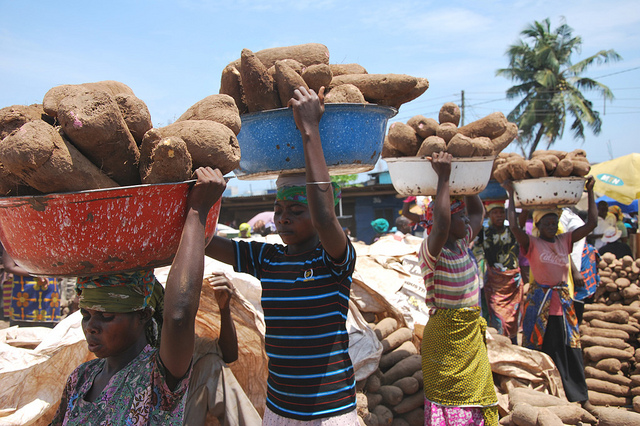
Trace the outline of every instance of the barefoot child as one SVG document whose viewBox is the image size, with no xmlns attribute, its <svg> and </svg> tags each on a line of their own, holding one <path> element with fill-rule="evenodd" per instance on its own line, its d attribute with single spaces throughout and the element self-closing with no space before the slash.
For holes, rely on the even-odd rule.
<svg viewBox="0 0 640 426">
<path fill-rule="evenodd" d="M 431 309 L 430 317 L 424 331 L 421 350 L 425 398 L 425 425 L 498 425 L 497 400 L 485 342 L 486 321 L 480 316 L 479 297 L 479 282 L 476 264 L 469 254 L 468 247 L 482 227 L 484 209 L 480 198 L 476 195 L 457 198 L 450 198 L 449 185 L 452 155 L 447 153 L 434 153 L 431 162 L 438 177 L 437 192 L 427 210 L 426 225 L 428 234 L 418 251 L 427 292 L 426 303 Z"/>
<path fill-rule="evenodd" d="M 324 110 L 323 87 L 318 94 L 300 87 L 288 104 L 293 110 L 295 122 L 302 136 L 306 167 L 305 175 L 281 176 L 277 182 L 278 189 L 274 209 L 274 220 L 277 230 L 285 245 L 231 240 L 215 237 L 206 249 L 207 255 L 234 266 L 234 270 L 255 275 L 262 283 L 262 303 L 266 325 L 265 346 L 269 358 L 266 408 L 263 425 L 359 425 L 356 411 L 354 370 L 348 353 L 349 339 L 346 324 L 350 289 L 355 262 L 355 253 L 335 214 L 335 208 L 339 195 L 339 188 L 331 183 L 322 148 L 319 131 L 319 123 Z"/>
<path fill-rule="evenodd" d="M 201 168 L 196 171 L 198 180 L 189 194 L 187 215 L 178 249 L 172 264 L 164 291 L 150 270 L 119 274 L 80 278 L 76 287 L 80 297 L 79 305 L 82 315 L 82 326 L 89 348 L 98 358 L 79 366 L 69 377 L 52 425 L 83 424 L 140 425 L 147 424 L 182 425 L 185 399 L 188 388 L 195 337 L 195 321 L 203 279 L 206 218 L 211 207 L 220 197 L 225 188 L 225 182 L 219 170 Z"/>
</svg>

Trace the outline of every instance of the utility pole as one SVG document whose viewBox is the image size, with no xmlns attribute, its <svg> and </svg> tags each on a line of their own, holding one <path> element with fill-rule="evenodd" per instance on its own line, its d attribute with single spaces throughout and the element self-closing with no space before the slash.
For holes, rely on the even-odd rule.
<svg viewBox="0 0 640 426">
<path fill-rule="evenodd" d="M 460 127 L 464 126 L 465 122 L 465 117 L 464 113 L 465 109 L 465 105 L 464 90 L 462 90 L 461 93 L 461 107 L 460 105 L 461 113 L 461 122 Z"/>
</svg>

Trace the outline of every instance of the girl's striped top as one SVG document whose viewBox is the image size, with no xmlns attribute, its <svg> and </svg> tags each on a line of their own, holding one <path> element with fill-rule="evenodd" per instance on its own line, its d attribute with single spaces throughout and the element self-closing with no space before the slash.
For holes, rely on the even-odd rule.
<svg viewBox="0 0 640 426">
<path fill-rule="evenodd" d="M 468 252 L 468 247 L 472 233 L 471 227 L 468 225 L 466 236 L 456 241 L 456 250 L 451 250 L 443 246 L 440 255 L 436 258 L 428 252 L 427 237 L 423 240 L 419 252 L 419 260 L 426 288 L 426 305 L 431 308 L 441 308 L 454 309 L 478 306 L 479 296 L 479 282 L 477 265 Z"/>
<path fill-rule="evenodd" d="M 348 242 L 345 260 L 337 264 L 320 245 L 311 251 L 294 255 L 287 255 L 287 246 L 257 242 L 235 241 L 235 271 L 252 274 L 261 281 L 262 289 L 261 301 L 266 325 L 265 347 L 269 360 L 268 384 L 266 405 L 274 412 L 284 417 L 302 420 L 308 420 L 336 416 L 354 410 L 356 406 L 354 370 L 348 353 L 349 339 L 346 324 L 350 291 L 356 256 L 352 244 Z"/>
</svg>

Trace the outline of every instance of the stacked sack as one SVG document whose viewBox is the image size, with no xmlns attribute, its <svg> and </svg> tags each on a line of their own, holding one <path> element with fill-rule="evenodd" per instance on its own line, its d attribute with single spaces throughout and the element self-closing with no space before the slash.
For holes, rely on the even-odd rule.
<svg viewBox="0 0 640 426">
<path fill-rule="evenodd" d="M 585 362 L 585 371 L 591 404 L 599 406 L 612 406 L 625 407 L 632 406 L 634 411 L 640 412 L 640 346 L 637 335 L 640 331 L 640 289 L 638 281 L 640 270 L 640 259 L 635 260 L 628 256 L 618 260 L 612 253 L 604 253 L 598 266 L 601 281 L 594 295 L 595 304 L 585 304 L 585 312 L 580 330 Z"/>
<path fill-rule="evenodd" d="M 376 322 L 377 316 L 370 313 L 362 313 L 371 320 L 370 326 L 382 344 L 383 350 L 378 369 L 365 380 L 357 383 L 357 404 L 358 414 L 361 422 L 368 426 L 388 425 L 409 426 L 420 426 L 424 424 L 424 400 L 421 358 L 411 329 L 402 325 L 393 317 L 385 317 Z"/>
<path fill-rule="evenodd" d="M 181 182 L 192 178 L 193 170 L 202 166 L 209 166 L 227 173 L 238 167 L 240 158 L 240 149 L 236 136 L 240 130 L 240 117 L 234 101 L 229 95 L 212 95 L 195 104 L 174 123 L 154 130 L 147 106 L 126 84 L 115 81 L 55 86 L 44 95 L 42 105 L 16 105 L 0 109 L 0 195 L 26 195 L 76 191 L 151 183 Z"/>
</svg>

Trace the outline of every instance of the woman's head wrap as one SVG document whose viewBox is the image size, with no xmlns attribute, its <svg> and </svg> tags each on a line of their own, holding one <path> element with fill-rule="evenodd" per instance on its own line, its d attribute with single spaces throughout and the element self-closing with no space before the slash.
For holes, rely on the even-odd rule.
<svg viewBox="0 0 640 426">
<path fill-rule="evenodd" d="M 239 231 L 244 232 L 245 232 L 246 236 L 251 236 L 251 226 L 247 223 L 243 223 L 238 227 Z"/>
<path fill-rule="evenodd" d="M 283 201 L 293 201 L 308 205 L 306 185 L 307 185 L 305 174 L 298 174 L 296 175 L 280 175 L 276 181 L 277 191 L 276 196 L 276 200 Z M 332 182 L 334 201 L 334 205 L 338 204 L 341 197 L 341 190 L 338 184 Z"/>
<path fill-rule="evenodd" d="M 79 307 L 103 312 L 122 313 L 135 312 L 149 307 L 155 311 L 162 308 L 164 295 L 162 285 L 157 282 L 152 270 L 142 270 L 129 273 L 79 277 L 76 284 L 76 291 L 79 296 Z"/>
<path fill-rule="evenodd" d="M 425 215 L 425 220 L 421 224 L 426 230 L 428 235 L 430 233 L 433 225 L 433 213 L 435 202 L 433 199 L 428 205 Z M 466 206 L 462 197 L 450 197 L 450 211 L 452 215 L 464 210 Z"/>
<path fill-rule="evenodd" d="M 549 214 L 556 215 L 559 219 L 562 213 L 562 210 L 557 208 L 550 208 L 546 209 L 537 209 L 533 211 L 532 216 L 533 225 L 532 232 L 532 236 L 538 237 L 540 234 L 538 227 L 539 221 L 545 216 Z"/>
<path fill-rule="evenodd" d="M 485 207 L 487 213 L 496 208 L 505 208 L 505 201 L 499 200 L 490 200 L 492 201 L 487 201 L 483 203 Z"/>
<path fill-rule="evenodd" d="M 615 215 L 618 221 L 623 221 L 623 215 L 620 206 L 615 205 L 611 205 L 608 209 L 609 212 Z"/>
<path fill-rule="evenodd" d="M 371 222 L 371 225 L 376 232 L 377 233 L 382 234 L 388 231 L 389 227 L 389 224 L 387 220 L 383 218 L 379 218 Z"/>
</svg>

